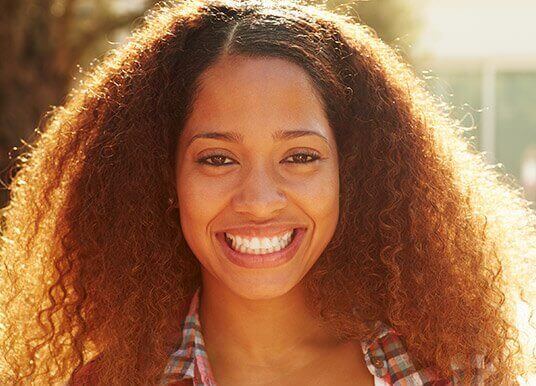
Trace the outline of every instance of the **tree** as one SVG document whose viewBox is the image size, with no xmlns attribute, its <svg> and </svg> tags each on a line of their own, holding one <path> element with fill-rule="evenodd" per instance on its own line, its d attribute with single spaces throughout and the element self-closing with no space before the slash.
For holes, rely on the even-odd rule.
<svg viewBox="0 0 536 386">
<path fill-rule="evenodd" d="M 134 20 L 142 15 L 144 10 L 156 1 L 145 0 L 142 7 L 125 13 L 113 6 L 118 1 L 93 0 L 0 0 L 0 50 L 2 57 L 0 64 L 0 168 L 2 172 L 1 178 L 7 183 L 9 179 L 7 167 L 10 163 L 9 156 L 13 157 L 17 154 L 11 150 L 18 146 L 21 138 L 29 138 L 36 127 L 41 116 L 53 105 L 60 104 L 70 86 L 77 69 L 77 64 L 89 53 L 96 53 L 104 38 L 112 32 L 129 25 Z M 7 201 L 7 194 L 3 190 L 2 205 Z"/>
<path fill-rule="evenodd" d="M 420 24 L 419 21 L 421 17 L 419 10 L 423 0 L 362 0 L 358 1 L 340 0 L 327 0 L 325 2 L 327 7 L 337 12 L 349 14 L 357 21 L 363 22 L 375 30 L 380 38 L 388 44 L 395 47 L 407 60 L 411 60 L 410 52 L 405 50 L 417 39 Z"/>
</svg>

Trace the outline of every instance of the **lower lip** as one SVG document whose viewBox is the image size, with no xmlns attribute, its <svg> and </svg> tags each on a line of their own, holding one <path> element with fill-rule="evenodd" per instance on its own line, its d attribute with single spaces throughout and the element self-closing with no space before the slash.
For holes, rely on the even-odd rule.
<svg viewBox="0 0 536 386">
<path fill-rule="evenodd" d="M 226 257 L 233 263 L 244 268 L 273 268 L 284 264 L 292 259 L 295 255 L 303 239 L 305 232 L 305 228 L 296 228 L 296 234 L 290 244 L 288 245 L 282 250 L 270 253 L 262 254 L 252 254 L 242 253 L 234 250 L 226 243 L 224 233 L 220 232 L 216 234 L 216 238 L 218 239 Z"/>
</svg>

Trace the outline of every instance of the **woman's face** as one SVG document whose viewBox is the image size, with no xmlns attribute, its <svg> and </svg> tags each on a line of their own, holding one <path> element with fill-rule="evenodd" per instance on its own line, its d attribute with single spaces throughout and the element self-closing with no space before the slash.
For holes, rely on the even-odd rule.
<svg viewBox="0 0 536 386">
<path fill-rule="evenodd" d="M 282 295 L 297 285 L 319 257 L 334 234 L 339 214 L 339 181 L 336 143 L 321 103 L 306 72 L 299 66 L 283 59 L 234 57 L 221 60 L 203 73 L 200 90 L 178 141 L 176 177 L 181 226 L 186 241 L 201 263 L 204 284 L 212 288 L 225 287 L 241 297 L 252 299 L 266 299 Z"/>
</svg>

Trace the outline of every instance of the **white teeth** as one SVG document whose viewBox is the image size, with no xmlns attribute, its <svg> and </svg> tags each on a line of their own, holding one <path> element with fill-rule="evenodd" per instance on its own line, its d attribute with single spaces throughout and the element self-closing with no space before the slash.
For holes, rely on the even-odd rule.
<svg viewBox="0 0 536 386">
<path fill-rule="evenodd" d="M 272 247 L 272 243 L 271 239 L 264 237 L 261 241 L 261 247 L 264 249 L 268 249 Z"/>
<path fill-rule="evenodd" d="M 251 239 L 249 245 L 247 246 L 251 249 L 257 249 L 261 248 L 261 243 L 259 239 L 260 238 L 255 237 Z"/>
<path fill-rule="evenodd" d="M 225 237 L 231 241 L 232 249 L 245 253 L 254 254 L 261 254 L 270 253 L 286 248 L 291 241 L 292 230 L 279 236 L 267 237 L 257 237 L 247 238 L 236 235 L 225 233 Z"/>
</svg>

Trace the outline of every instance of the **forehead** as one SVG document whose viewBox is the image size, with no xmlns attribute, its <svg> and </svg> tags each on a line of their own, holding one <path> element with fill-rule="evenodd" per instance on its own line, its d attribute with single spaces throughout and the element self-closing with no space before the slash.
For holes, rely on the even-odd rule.
<svg viewBox="0 0 536 386">
<path fill-rule="evenodd" d="M 189 131 L 196 126 L 206 130 L 210 126 L 228 129 L 246 129 L 252 126 L 269 130 L 300 126 L 328 126 L 323 105 L 307 72 L 298 65 L 284 59 L 276 58 L 228 57 L 220 60 L 204 72 L 200 77 L 199 88 L 191 113 L 184 131 Z"/>
</svg>

